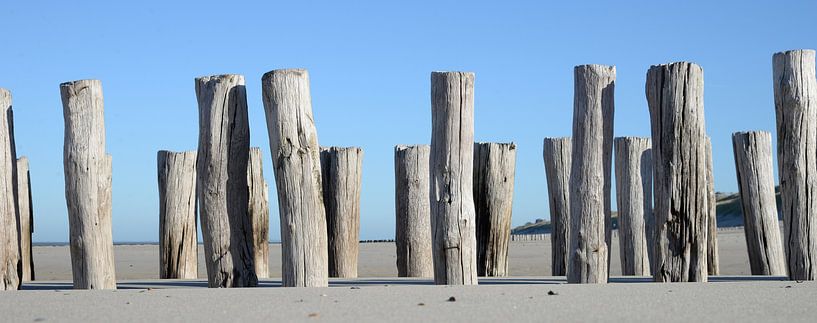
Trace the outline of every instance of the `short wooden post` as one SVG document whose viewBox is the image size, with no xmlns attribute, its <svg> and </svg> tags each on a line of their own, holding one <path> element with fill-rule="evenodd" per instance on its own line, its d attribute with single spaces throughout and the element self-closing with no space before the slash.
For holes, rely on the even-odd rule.
<svg viewBox="0 0 817 323">
<path fill-rule="evenodd" d="M 475 211 L 474 207 L 472 173 L 473 168 L 474 86 L 474 74 L 463 72 L 431 72 L 431 94 L 432 128 L 430 159 L 430 186 L 431 222 L 433 242 L 433 253 L 436 284 L 455 285 L 478 285 L 476 264 Z"/>
<path fill-rule="evenodd" d="M 473 187 L 476 217 L 477 259 L 477 272 L 479 276 L 488 276 L 503 277 L 508 275 L 508 252 L 510 236 L 514 186 L 516 153 L 516 145 L 512 143 L 475 143 L 474 148 Z"/>
<path fill-rule="evenodd" d="M 571 167 L 569 188 L 571 227 L 569 257 L 567 279 L 569 283 L 606 283 L 608 276 L 608 246 L 606 242 L 605 198 L 604 153 L 604 110 L 612 108 L 616 70 L 614 66 L 592 65 L 582 65 L 574 68 L 574 106 Z"/>
<path fill-rule="evenodd" d="M 116 285 L 111 226 L 111 157 L 105 153 L 104 107 L 101 82 L 97 80 L 81 80 L 60 84 L 65 124 L 64 153 L 65 191 L 69 218 L 72 267 L 74 289 L 116 289 Z"/>
<path fill-rule="evenodd" d="M 571 161 L 571 151 L 572 145 L 570 137 L 561 138 L 544 138 L 543 154 L 547 183 L 551 228 L 552 265 L 551 272 L 552 276 L 565 276 L 568 259 L 568 253 L 570 226 L 569 185 Z"/>
<path fill-rule="evenodd" d="M 269 278 L 269 208 L 268 185 L 263 176 L 263 167 L 261 149 L 257 147 L 251 147 L 250 150 L 247 177 L 248 182 L 249 200 L 248 214 L 252 232 L 255 271 L 258 278 Z"/>
<path fill-rule="evenodd" d="M 775 199 L 771 136 L 770 132 L 760 131 L 749 132 L 737 132 L 732 135 L 734 156 L 744 219 L 744 227 L 750 266 L 753 275 L 766 275 L 783 276 L 787 275 L 785 257 L 780 236 L 777 207 Z"/>
<path fill-rule="evenodd" d="M 320 165 L 320 150 L 316 129 L 313 121 L 308 71 L 300 69 L 286 69 L 267 72 L 262 79 L 262 89 L 272 158 L 277 188 L 281 226 L 282 254 L 283 261 L 282 286 L 321 287 L 328 286 L 328 251 L 326 218 L 322 193 L 322 183 Z"/>
<path fill-rule="evenodd" d="M 18 211 L 20 261 L 22 265 L 22 281 L 31 281 L 35 280 L 35 275 L 31 239 L 34 231 L 33 222 L 33 208 L 31 194 L 29 162 L 27 157 L 23 156 L 16 160 L 17 169 Z"/>
<path fill-rule="evenodd" d="M 717 231 L 717 220 L 716 207 L 717 203 L 714 186 L 713 162 L 711 142 L 711 138 L 707 136 L 705 141 L 706 147 L 706 159 L 707 201 L 707 271 L 708 275 L 720 275 Z"/>
<path fill-rule="evenodd" d="M 196 78 L 195 82 L 199 111 L 199 139 L 197 157 L 197 193 L 205 254 L 205 262 L 208 275 L 208 286 L 212 288 L 221 287 L 251 287 L 257 285 L 253 254 L 252 229 L 247 215 L 249 202 L 247 180 L 250 136 L 248 124 L 248 115 L 244 77 L 240 75 L 217 75 Z"/>
<path fill-rule="evenodd" d="M 619 243 L 622 274 L 626 275 L 647 276 L 651 274 L 649 244 L 653 239 L 649 239 L 648 230 L 652 216 L 652 181 L 651 144 L 649 138 L 627 137 L 620 137 L 615 139 L 615 166 L 618 220 Z"/>
<path fill-rule="evenodd" d="M 17 167 L 13 150 L 13 134 L 11 117 L 12 113 L 12 99 L 11 94 L 8 90 L 0 88 L 0 290 L 15 290 L 20 288 L 20 280 L 17 265 L 20 260 L 18 244 L 17 212 L 14 192 L 15 188 L 14 175 Z"/>
<path fill-rule="evenodd" d="M 157 153 L 158 188 L 159 192 L 159 258 L 160 279 L 196 279 L 198 274 L 197 267 L 196 182 L 196 151 L 174 152 L 162 150 Z"/>
<path fill-rule="evenodd" d="M 703 70 L 696 64 L 683 62 L 651 66 L 647 73 L 646 94 L 651 117 L 654 190 L 654 213 L 656 221 L 656 246 L 653 276 L 655 281 L 666 282 L 707 281 L 707 229 L 708 223 L 705 130 L 703 103 Z"/>
<path fill-rule="evenodd" d="M 814 280 L 817 276 L 817 208 L 817 132 L 817 81 L 815 81 L 815 50 L 793 50 L 774 54 L 773 59 L 773 77 L 778 143 L 777 147 L 781 197 L 784 222 L 784 237 L 789 277 L 793 280 Z"/>
<path fill-rule="evenodd" d="M 354 278 L 358 276 L 359 233 L 360 227 L 360 202 L 363 149 L 356 147 L 322 147 L 320 155 L 323 191 L 323 198 L 326 211 L 328 240 L 328 268 L 330 277 Z"/>
<path fill-rule="evenodd" d="M 429 159 L 430 147 L 426 145 L 405 146 L 397 145 L 394 152 L 395 182 L 395 205 L 396 215 L 395 241 L 397 252 L 397 268 L 399 277 L 433 277 L 434 273 L 433 269 L 432 252 L 429 195 Z"/>
</svg>

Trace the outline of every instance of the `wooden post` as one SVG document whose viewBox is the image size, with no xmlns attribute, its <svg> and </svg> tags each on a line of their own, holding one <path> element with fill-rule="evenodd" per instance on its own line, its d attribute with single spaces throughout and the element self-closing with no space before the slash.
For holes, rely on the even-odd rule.
<svg viewBox="0 0 817 323">
<path fill-rule="evenodd" d="M 477 262 L 477 272 L 479 276 L 489 276 L 502 277 L 507 276 L 508 266 L 508 252 L 511 226 L 516 154 L 516 145 L 512 143 L 476 143 L 474 147 L 473 192 L 476 214 Z"/>
<path fill-rule="evenodd" d="M 602 104 L 603 134 L 603 147 L 604 193 L 604 210 L 605 232 L 605 242 L 608 248 L 607 267 L 608 276 L 609 275 L 611 263 L 609 249 L 612 245 L 612 212 L 611 208 L 612 172 L 613 148 L 614 142 L 614 102 L 615 72 L 610 85 L 602 94 L 603 99 Z"/>
<path fill-rule="evenodd" d="M 395 241 L 397 252 L 397 268 L 399 277 L 433 277 L 433 272 L 429 195 L 429 159 L 430 147 L 426 145 L 405 146 L 397 145 L 394 152 L 395 182 L 396 237 Z"/>
<path fill-rule="evenodd" d="M 770 132 L 760 131 L 737 132 L 732 135 L 733 148 L 739 189 L 744 217 L 744 227 L 750 266 L 753 275 L 764 275 L 785 276 L 787 272 L 784 253 L 780 236 L 777 207 L 775 199 L 771 136 Z"/>
<path fill-rule="evenodd" d="M 269 278 L 269 207 L 268 186 L 263 176 L 263 167 L 261 149 L 257 147 L 251 147 L 250 149 L 248 170 L 247 174 L 249 197 L 249 202 L 248 213 L 250 224 L 252 228 L 252 239 L 254 247 L 254 264 L 257 278 Z"/>
<path fill-rule="evenodd" d="M 683 62 L 653 66 L 647 71 L 646 92 L 651 118 L 654 185 L 654 214 L 656 222 L 656 246 L 653 276 L 655 281 L 666 282 L 707 281 L 707 229 L 708 223 L 705 130 L 703 103 L 703 70 L 696 64 Z"/>
<path fill-rule="evenodd" d="M 565 276 L 568 259 L 568 253 L 570 226 L 569 191 L 569 185 L 571 161 L 571 151 L 572 145 L 570 136 L 561 138 L 544 138 L 543 153 L 549 199 L 551 229 L 552 264 L 551 275 L 556 276 Z"/>
<path fill-rule="evenodd" d="M 606 283 L 608 276 L 608 246 L 606 242 L 606 225 L 604 199 L 605 178 L 604 173 L 604 161 L 605 109 L 612 109 L 616 70 L 614 66 L 592 65 L 581 65 L 574 68 L 574 111 L 572 145 L 572 162 L 569 187 L 571 227 L 569 257 L 567 279 L 569 283 Z"/>
<path fill-rule="evenodd" d="M 430 199 L 431 209 L 435 284 L 456 285 L 478 285 L 476 264 L 475 211 L 472 191 L 474 106 L 474 74 L 463 72 L 432 72 L 431 79 L 432 132 L 430 158 Z"/>
<path fill-rule="evenodd" d="M 74 289 L 116 289 L 116 285 L 111 226 L 111 157 L 105 153 L 104 107 L 101 82 L 97 80 L 81 80 L 61 84 L 60 89 L 64 112 L 64 156 L 65 190 L 69 218 L 72 267 Z"/>
<path fill-rule="evenodd" d="M 13 134 L 11 117 L 12 113 L 12 99 L 11 94 L 8 90 L 0 88 L 0 193 L 0 239 L 0 290 L 15 290 L 20 288 L 20 280 L 17 265 L 20 260 L 18 244 L 17 212 L 14 192 L 15 188 L 14 177 L 16 166 L 15 155 L 13 151 Z"/>
<path fill-rule="evenodd" d="M 815 50 L 794 50 L 773 54 L 773 77 L 778 143 L 777 147 L 781 197 L 784 222 L 784 237 L 789 277 L 793 280 L 814 280 L 817 276 L 817 204 L 817 129 L 817 81 L 815 81 Z"/>
<path fill-rule="evenodd" d="M 196 279 L 198 274 L 197 267 L 196 182 L 196 151 L 174 152 L 162 150 L 157 153 L 158 186 L 159 192 L 159 257 L 160 279 Z"/>
<path fill-rule="evenodd" d="M 649 238 L 649 228 L 652 216 L 652 182 L 651 145 L 649 138 L 627 137 L 620 137 L 615 139 L 616 190 L 617 196 L 618 224 L 620 254 L 622 274 L 626 275 L 647 276 L 651 274 L 650 259 L 650 243 L 654 240 Z"/>
<path fill-rule="evenodd" d="M 31 281 L 35 280 L 35 275 L 31 239 L 34 230 L 33 223 L 33 208 L 31 196 L 29 162 L 27 157 L 23 156 L 16 160 L 17 170 L 18 208 L 19 239 L 20 259 L 22 266 L 21 277 L 22 281 Z"/>
<path fill-rule="evenodd" d="M 355 278 L 358 276 L 359 231 L 360 227 L 360 201 L 363 149 L 356 147 L 322 147 L 320 156 L 323 190 L 323 198 L 326 211 L 328 240 L 329 277 Z"/>
<path fill-rule="evenodd" d="M 707 271 L 708 275 L 719 275 L 719 259 L 717 233 L 717 220 L 716 207 L 717 203 L 714 186 L 713 163 L 711 140 L 707 135 L 705 142 L 706 154 L 707 205 Z"/>
<path fill-rule="evenodd" d="M 199 111 L 199 137 L 197 157 L 197 180 L 196 184 L 209 287 L 251 287 L 257 285 L 252 238 L 252 227 L 247 216 L 249 199 L 248 195 L 247 176 L 250 136 L 248 124 L 248 115 L 244 77 L 240 75 L 217 75 L 196 78 L 195 82 Z"/>
<path fill-rule="evenodd" d="M 271 151 L 277 188 L 281 226 L 282 254 L 283 261 L 282 286 L 321 287 L 328 286 L 328 252 L 326 218 L 322 195 L 322 183 L 320 165 L 320 153 L 317 134 L 313 120 L 308 71 L 300 69 L 271 70 L 262 77 L 262 89 Z"/>
</svg>

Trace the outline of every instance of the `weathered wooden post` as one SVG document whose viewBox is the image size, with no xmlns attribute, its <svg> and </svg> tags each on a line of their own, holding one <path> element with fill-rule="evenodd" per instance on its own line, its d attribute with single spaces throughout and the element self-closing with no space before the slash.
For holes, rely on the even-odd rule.
<svg viewBox="0 0 817 323">
<path fill-rule="evenodd" d="M 326 211 L 328 240 L 329 277 L 357 278 L 358 274 L 359 233 L 360 225 L 360 202 L 363 149 L 356 147 L 322 147 L 320 156 L 323 190 L 323 198 Z"/>
<path fill-rule="evenodd" d="M 614 144 L 614 102 L 615 72 L 611 84 L 602 95 L 607 98 L 602 105 L 603 133 L 603 147 L 604 193 L 604 210 L 605 232 L 605 241 L 608 249 L 607 266 L 607 271 L 609 276 L 611 262 L 609 250 L 612 245 L 612 212 L 611 208 L 612 172 L 613 148 Z"/>
<path fill-rule="evenodd" d="M 814 280 L 817 276 L 817 204 L 817 129 L 817 81 L 815 81 L 815 50 L 793 50 L 774 54 L 773 59 L 773 80 L 777 126 L 779 178 L 785 231 L 784 236 L 789 278 L 793 280 Z"/>
<path fill-rule="evenodd" d="M 474 143 L 473 192 L 475 205 L 477 250 L 477 272 L 479 276 L 493 276 L 500 277 L 507 276 L 508 266 L 508 252 L 510 236 L 514 185 L 516 153 L 516 145 L 512 143 Z"/>
<path fill-rule="evenodd" d="M 197 267 L 196 182 L 196 151 L 174 152 L 162 150 L 157 153 L 158 188 L 159 192 L 159 258 L 160 279 L 196 279 L 198 274 Z"/>
<path fill-rule="evenodd" d="M 22 281 L 33 281 L 35 278 L 31 239 L 33 231 L 33 208 L 31 196 L 29 162 L 27 157 L 23 156 L 16 160 L 17 170 L 18 210 L 19 243 L 20 257 L 22 268 L 21 277 Z"/>
<path fill-rule="evenodd" d="M 394 152 L 395 182 L 396 237 L 397 261 L 398 277 L 433 277 L 434 273 L 432 257 L 431 226 L 431 220 L 429 200 L 429 159 L 430 147 L 426 145 L 405 146 L 397 145 Z"/>
<path fill-rule="evenodd" d="M 15 184 L 13 180 L 16 167 L 15 155 L 13 151 L 13 136 L 11 127 L 12 101 L 11 93 L 7 89 L 0 88 L 0 185 L 0 231 L 0 290 L 15 290 L 20 288 L 20 280 L 17 265 L 20 260 L 18 241 L 17 212 L 14 192 Z"/>
<path fill-rule="evenodd" d="M 544 138 L 543 155 L 548 188 L 551 229 L 552 265 L 551 274 L 555 276 L 565 276 L 568 259 L 568 249 L 570 241 L 569 235 L 570 231 L 569 186 L 571 159 L 571 151 L 572 145 L 570 136 L 561 138 Z"/>
<path fill-rule="evenodd" d="M 608 276 L 608 246 L 606 242 L 605 197 L 604 155 L 605 115 L 604 110 L 613 110 L 614 88 L 616 71 L 614 66 L 592 65 L 582 65 L 574 68 L 574 106 L 571 167 L 569 188 L 571 227 L 569 256 L 567 279 L 569 283 L 606 283 Z"/>
<path fill-rule="evenodd" d="M 654 214 L 656 222 L 656 246 L 653 276 L 655 281 L 664 282 L 707 281 L 707 230 L 708 222 L 705 129 L 703 99 L 703 70 L 696 64 L 684 62 L 653 66 L 648 69 L 645 90 L 651 117 L 652 148 L 654 189 Z"/>
<path fill-rule="evenodd" d="M 651 144 L 649 138 L 627 137 L 620 137 L 615 139 L 615 166 L 618 220 L 619 243 L 622 275 L 631 275 L 644 276 L 651 275 L 649 243 L 653 241 L 648 234 L 652 213 L 652 181 Z"/>
<path fill-rule="evenodd" d="M 707 135 L 705 142 L 706 154 L 707 206 L 707 271 L 708 275 L 719 275 L 719 259 L 717 233 L 717 219 L 716 208 L 717 204 L 714 186 L 713 163 L 711 140 Z"/>
<path fill-rule="evenodd" d="M 103 99 L 101 82 L 97 80 L 80 80 L 60 84 L 61 95 L 64 112 L 64 156 L 65 190 L 69 218 L 72 267 L 74 289 L 115 289 L 116 285 L 111 226 L 111 157 L 105 153 L 105 136 Z"/>
<path fill-rule="evenodd" d="M 760 131 L 737 132 L 732 135 L 734 157 L 744 218 L 744 228 L 751 271 L 753 275 L 766 275 L 783 276 L 787 274 L 786 269 L 785 257 L 780 236 L 777 207 L 775 199 L 771 136 L 770 132 Z"/>
<path fill-rule="evenodd" d="M 475 211 L 472 191 L 474 106 L 474 74 L 465 72 L 431 72 L 431 83 L 432 132 L 430 158 L 430 195 L 435 283 L 449 285 L 478 285 L 476 264 Z"/>
<path fill-rule="evenodd" d="M 197 181 L 196 185 L 205 254 L 205 259 L 209 287 L 249 287 L 258 285 L 254 265 L 252 235 L 252 228 L 247 215 L 249 202 L 247 180 L 250 136 L 249 132 L 246 93 L 243 75 L 216 75 L 196 78 L 195 82 L 199 111 L 199 139 L 197 157 Z"/>
<path fill-rule="evenodd" d="M 251 147 L 249 153 L 249 160 L 247 176 L 249 196 L 249 202 L 248 213 L 250 224 L 252 228 L 252 235 L 255 271 L 258 278 L 269 278 L 269 209 L 268 186 L 263 176 L 263 169 L 261 149 L 257 147 Z"/>
<path fill-rule="evenodd" d="M 271 151 L 277 188 L 281 226 L 282 254 L 283 261 L 282 286 L 321 287 L 328 286 L 328 252 L 326 218 L 322 193 L 322 183 L 320 165 L 320 150 L 312 112 L 308 71 L 301 69 L 272 70 L 262 77 L 262 89 Z"/>
</svg>

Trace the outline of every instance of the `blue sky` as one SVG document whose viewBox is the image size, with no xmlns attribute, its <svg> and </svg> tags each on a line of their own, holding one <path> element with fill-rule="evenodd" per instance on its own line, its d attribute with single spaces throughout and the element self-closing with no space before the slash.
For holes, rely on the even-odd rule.
<svg viewBox="0 0 817 323">
<path fill-rule="evenodd" d="M 771 67 L 772 53 L 782 50 L 817 47 L 817 1 L 573 1 L 550 4 L 546 1 L 463 2 L 453 1 L 326 1 L 251 2 L 97 1 L 48 2 L 9 1 L 0 13 L 3 46 L 0 52 L 0 86 L 13 91 L 18 154 L 30 157 L 35 217 L 34 241 L 68 241 L 68 229 L 62 166 L 63 118 L 58 85 L 65 81 L 93 78 L 103 81 L 108 151 L 113 155 L 113 232 L 115 241 L 158 241 L 158 194 L 156 175 L 156 151 L 197 149 L 197 110 L 193 79 L 198 76 L 236 72 L 246 77 L 252 145 L 263 148 L 266 177 L 270 183 L 271 239 L 280 239 L 276 196 L 260 88 L 261 75 L 271 69 L 300 67 L 310 71 L 314 114 L 321 145 L 359 146 L 365 149 L 360 236 L 365 239 L 394 237 L 393 145 L 430 142 L 430 72 L 436 70 L 475 71 L 475 140 L 480 141 L 515 141 L 518 149 L 513 225 L 547 217 L 547 196 L 542 156 L 542 139 L 546 136 L 571 135 L 573 66 L 588 63 L 617 65 L 615 136 L 649 136 L 649 118 L 644 91 L 645 74 L 650 65 L 684 60 L 696 62 L 704 68 L 706 128 L 713 140 L 716 190 L 737 191 L 730 136 L 734 131 L 775 129 Z"/>
</svg>

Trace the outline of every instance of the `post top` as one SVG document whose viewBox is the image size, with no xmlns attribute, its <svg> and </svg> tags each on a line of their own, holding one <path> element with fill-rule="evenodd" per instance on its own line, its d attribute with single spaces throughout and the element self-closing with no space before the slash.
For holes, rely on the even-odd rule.
<svg viewBox="0 0 817 323">
<path fill-rule="evenodd" d="M 430 149 L 430 145 L 426 144 L 422 144 L 408 145 L 400 144 L 395 146 L 395 150 L 396 152 L 414 149 Z"/>
<path fill-rule="evenodd" d="M 236 79 L 240 81 L 241 82 L 243 82 L 244 78 L 244 76 L 239 74 L 215 74 L 217 75 L 212 75 L 196 77 L 195 80 L 198 82 L 219 81 L 224 80 L 229 80 Z"/>
<path fill-rule="evenodd" d="M 96 86 L 101 86 L 101 80 L 95 79 L 85 79 L 81 80 L 76 80 L 72 81 L 64 82 L 60 84 L 60 87 L 64 87 L 83 86 L 89 86 L 93 85 Z"/>
</svg>

